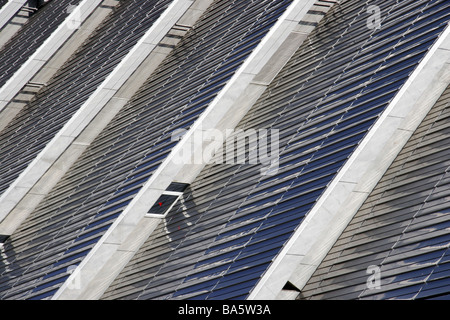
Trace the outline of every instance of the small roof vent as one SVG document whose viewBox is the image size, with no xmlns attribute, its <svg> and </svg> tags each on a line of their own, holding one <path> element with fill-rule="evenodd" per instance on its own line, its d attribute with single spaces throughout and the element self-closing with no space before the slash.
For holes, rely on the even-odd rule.
<svg viewBox="0 0 450 320">
<path fill-rule="evenodd" d="M 183 193 L 189 185 L 184 183 L 180 183 L 174 182 L 167 188 L 148 212 L 148 216 L 160 217 L 165 217 L 179 199 Z"/>
</svg>

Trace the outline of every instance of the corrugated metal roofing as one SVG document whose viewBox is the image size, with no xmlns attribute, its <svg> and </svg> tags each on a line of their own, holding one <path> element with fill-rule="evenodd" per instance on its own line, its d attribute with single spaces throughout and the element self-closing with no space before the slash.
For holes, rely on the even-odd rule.
<svg viewBox="0 0 450 320">
<path fill-rule="evenodd" d="M 448 202 L 449 188 L 449 145 L 450 133 L 448 119 L 450 108 L 450 87 L 448 87 L 395 160 L 309 281 L 300 295 L 301 299 L 448 299 L 450 295 L 449 283 L 450 279 L 450 253 L 448 249 L 450 242 L 450 206 Z M 376 267 L 379 278 L 379 289 L 375 288 L 375 278 L 369 279 Z"/>
<path fill-rule="evenodd" d="M 217 0 L 213 3 L 203 17 L 174 50 L 127 106 L 116 116 L 46 199 L 5 243 L 4 258 L 0 263 L 0 298 L 5 299 L 30 298 L 50 298 L 68 277 L 68 268 L 78 265 L 156 169 L 175 144 L 171 139 L 171 133 L 178 128 L 187 128 L 196 120 L 250 54 L 291 2 L 290 0 L 242 1 Z"/>
<path fill-rule="evenodd" d="M 327 186 L 433 44 L 447 26 L 450 18 L 450 3 L 446 1 L 383 1 L 370 1 L 381 9 L 381 29 L 368 28 L 368 3 L 361 1 L 345 1 L 333 8 L 275 79 L 264 94 L 237 127 L 244 129 L 280 129 L 280 168 L 275 176 L 260 176 L 261 165 L 208 165 L 183 196 L 181 203 L 175 206 L 106 292 L 103 299 L 243 299 L 247 297 L 283 246 L 303 220 Z"/>
<path fill-rule="evenodd" d="M 62 0 L 60 1 L 51 1 L 47 4 L 35 12 L 24 25 L 0 50 L 0 87 L 4 85 L 8 79 L 12 77 L 14 74 L 27 60 L 44 42 L 58 27 L 70 13 L 68 9 L 70 5 L 77 6 L 81 0 Z"/>
</svg>

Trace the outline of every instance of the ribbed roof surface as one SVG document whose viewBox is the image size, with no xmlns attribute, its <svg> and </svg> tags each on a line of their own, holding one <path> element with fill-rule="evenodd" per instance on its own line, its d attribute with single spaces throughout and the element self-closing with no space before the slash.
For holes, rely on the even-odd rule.
<svg viewBox="0 0 450 320">
<path fill-rule="evenodd" d="M 0 297 L 4 299 L 31 298 L 49 298 L 68 277 L 68 267 L 78 265 L 157 168 L 175 144 L 171 139 L 171 133 L 178 128 L 187 128 L 195 121 L 263 38 L 291 2 L 286 0 L 273 1 L 219 0 L 213 3 L 203 17 L 179 44 L 127 106 L 116 116 L 69 172 L 8 241 L 5 245 L 4 260 L 0 262 Z M 128 16 L 140 15 L 142 11 L 135 7 Z M 134 1 L 124 1 L 122 5 L 133 6 Z M 110 23 L 121 25 L 117 17 Z M 80 74 L 73 69 L 73 78 Z M 64 80 L 65 73 L 56 76 Z"/>
<path fill-rule="evenodd" d="M 448 199 L 450 192 L 449 156 L 450 136 L 449 118 L 450 114 L 450 86 L 429 113 L 395 160 L 316 271 L 300 295 L 301 299 L 450 299 L 450 252 L 448 248 L 450 243 L 450 206 Z M 369 278 L 374 266 L 380 268 L 380 288 L 376 289 Z"/>
<path fill-rule="evenodd" d="M 261 165 L 209 165 L 203 171 L 166 218 L 153 233 L 105 294 L 103 299 L 242 299 L 246 298 L 333 178 L 433 44 L 448 24 L 450 3 L 445 1 L 390 0 L 370 1 L 370 5 L 377 5 L 381 8 L 382 24 L 380 29 L 368 29 L 368 3 L 354 0 L 335 5 L 301 48 L 295 54 L 261 98 L 240 123 L 240 129 L 280 129 L 280 170 L 273 176 L 260 176 Z"/>
</svg>

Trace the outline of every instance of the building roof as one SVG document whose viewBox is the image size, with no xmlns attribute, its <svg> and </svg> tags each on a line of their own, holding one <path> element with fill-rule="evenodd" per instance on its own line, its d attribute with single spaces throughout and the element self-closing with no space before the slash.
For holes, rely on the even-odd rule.
<svg viewBox="0 0 450 320">
<path fill-rule="evenodd" d="M 446 297 L 446 198 L 445 123 L 449 93 L 447 73 L 450 3 L 444 0 L 362 1 L 267 0 L 261 1 L 192 0 L 52 1 L 37 10 L 0 51 L 11 52 L 1 60 L 7 78 L 0 86 L 0 210 L 0 299 L 200 299 L 205 300 L 250 299 L 417 298 Z M 27 90 L 39 79 L 37 93 Z M 41 23 L 51 17 L 52 24 Z"/>
</svg>

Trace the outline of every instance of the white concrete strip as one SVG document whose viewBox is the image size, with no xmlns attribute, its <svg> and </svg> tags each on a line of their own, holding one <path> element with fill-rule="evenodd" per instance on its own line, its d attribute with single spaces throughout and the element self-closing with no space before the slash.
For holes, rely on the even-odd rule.
<svg viewBox="0 0 450 320">
<path fill-rule="evenodd" d="M 329 186 L 295 233 L 274 261 L 271 266 L 250 295 L 248 299 L 261 300 L 271 300 L 276 298 L 281 292 L 284 285 L 289 281 L 299 289 L 302 289 L 343 231 L 411 136 L 450 82 L 450 27 L 445 32 L 435 44 L 383 114 Z"/>
<path fill-rule="evenodd" d="M 279 48 L 297 27 L 302 18 L 314 4 L 315 0 L 296 0 L 290 6 L 211 104 L 187 133 L 140 191 L 77 268 L 76 272 L 66 282 L 55 295 L 53 299 L 98 299 L 139 248 L 151 234 L 161 219 L 146 217 L 147 213 L 160 196 L 173 181 L 187 183 L 191 183 L 204 167 L 205 164 L 187 164 L 179 163 L 173 160 L 179 157 L 186 145 L 192 145 L 195 135 L 212 128 L 225 132 L 226 129 L 234 129 L 253 104 L 266 89 L 266 86 L 252 82 L 267 65 L 280 58 L 276 54 Z M 141 241 L 136 241 L 130 244 L 127 239 L 139 234 Z M 74 288 L 69 284 L 75 281 L 82 284 Z M 195 145 L 200 149 L 206 146 Z M 147 228 L 139 227 L 147 224 Z"/>
<path fill-rule="evenodd" d="M 16 13 L 24 6 L 27 1 L 28 0 L 9 0 L 7 4 L 6 3 L 0 11 L 0 29 L 1 29 L 9 22 L 11 18 L 13 18 Z"/>
<path fill-rule="evenodd" d="M 32 78 L 53 55 L 78 28 L 82 22 L 86 20 L 88 17 L 103 0 L 83 0 L 77 7 L 66 19 L 49 37 L 7 82 L 3 86 L 0 90 L 0 113 L 10 101 Z"/>
</svg>

